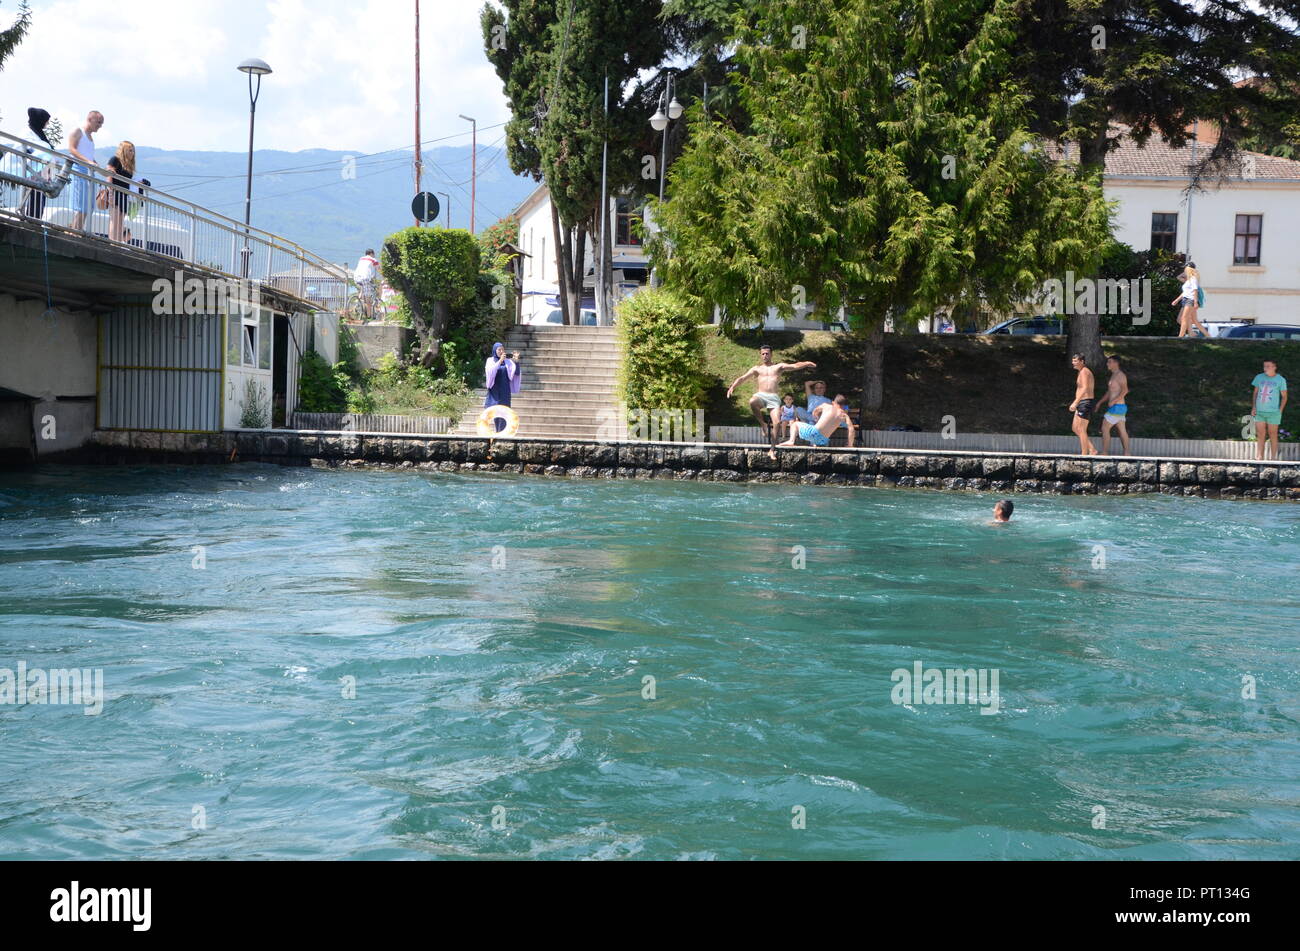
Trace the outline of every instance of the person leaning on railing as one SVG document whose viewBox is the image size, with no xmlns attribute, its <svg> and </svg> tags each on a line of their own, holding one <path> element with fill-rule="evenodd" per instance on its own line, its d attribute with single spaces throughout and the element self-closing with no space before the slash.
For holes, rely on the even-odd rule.
<svg viewBox="0 0 1300 951">
<path fill-rule="evenodd" d="M 38 189 L 32 187 L 22 203 L 21 212 L 27 217 L 38 219 L 43 217 L 47 201 L 46 195 Z M 45 131 L 51 117 L 48 111 L 38 108 L 28 108 L 29 128 L 37 138 L 47 146 L 52 146 Z M 49 183 L 54 174 L 54 166 L 50 161 L 30 160 L 25 162 L 24 177 Z M 26 147 L 27 155 L 34 155 L 36 150 Z"/>
<path fill-rule="evenodd" d="M 69 138 L 67 151 L 78 163 L 75 167 L 81 174 L 74 178 L 72 194 L 72 208 L 74 212 L 72 226 L 73 230 L 85 230 L 88 220 L 92 216 L 96 193 L 91 170 L 100 168 L 95 161 L 95 144 L 92 135 L 101 129 L 104 123 L 104 116 L 99 111 L 91 111 L 84 125 L 73 130 Z"/>
</svg>

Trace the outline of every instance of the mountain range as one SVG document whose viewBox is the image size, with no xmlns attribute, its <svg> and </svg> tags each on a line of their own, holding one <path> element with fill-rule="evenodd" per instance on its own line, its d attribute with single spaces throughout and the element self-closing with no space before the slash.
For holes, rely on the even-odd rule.
<svg viewBox="0 0 1300 951">
<path fill-rule="evenodd" d="M 413 153 L 410 148 L 361 157 L 355 153 L 316 149 L 292 153 L 269 150 L 254 151 L 252 225 L 290 240 L 330 261 L 352 265 L 367 248 L 378 248 L 385 236 L 414 224 L 410 205 L 414 196 Z M 137 151 L 137 178 L 148 179 L 155 188 L 240 221 L 244 218 L 248 152 L 172 151 L 140 146 Z M 532 180 L 512 174 L 502 148 L 479 146 L 475 229 L 480 231 L 512 212 L 537 186 Z M 446 199 L 437 192 L 450 194 L 450 227 L 468 228 L 472 150 L 468 145 L 425 149 L 423 185 L 443 205 L 437 223 L 447 223 Z"/>
</svg>

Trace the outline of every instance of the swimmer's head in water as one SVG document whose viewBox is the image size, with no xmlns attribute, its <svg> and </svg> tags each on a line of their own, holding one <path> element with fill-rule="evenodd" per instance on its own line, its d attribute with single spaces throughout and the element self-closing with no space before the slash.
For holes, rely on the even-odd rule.
<svg viewBox="0 0 1300 951">
<path fill-rule="evenodd" d="M 1010 521 L 1015 508 L 1013 500 L 1002 500 L 995 503 L 994 514 L 999 521 Z"/>
</svg>

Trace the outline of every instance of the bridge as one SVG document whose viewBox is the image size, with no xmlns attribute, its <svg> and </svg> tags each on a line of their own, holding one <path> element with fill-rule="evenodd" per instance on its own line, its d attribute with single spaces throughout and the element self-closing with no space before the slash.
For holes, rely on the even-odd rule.
<svg viewBox="0 0 1300 951">
<path fill-rule="evenodd" d="M 350 286 L 348 271 L 287 240 L 153 188 L 114 189 L 101 172 L 82 170 L 71 158 L 48 147 L 0 132 L 0 460 L 22 461 L 77 453 L 96 429 L 210 434 L 251 425 L 284 425 L 296 407 L 300 357 L 315 348 L 331 361 L 337 359 L 338 315 L 346 304 Z"/>
</svg>

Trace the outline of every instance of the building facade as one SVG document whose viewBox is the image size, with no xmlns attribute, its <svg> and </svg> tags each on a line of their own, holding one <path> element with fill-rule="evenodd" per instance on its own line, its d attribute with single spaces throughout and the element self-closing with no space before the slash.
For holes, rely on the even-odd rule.
<svg viewBox="0 0 1300 951">
<path fill-rule="evenodd" d="M 1114 232 L 1116 239 L 1139 251 L 1158 248 L 1187 254 L 1199 270 L 1206 297 L 1201 320 L 1236 320 L 1265 324 L 1300 325 L 1300 177 L 1300 162 L 1247 152 L 1236 170 L 1221 180 L 1207 182 L 1203 190 L 1189 191 L 1189 171 L 1194 159 L 1192 144 L 1176 149 L 1155 136 L 1141 149 L 1127 138 L 1106 159 L 1105 194 L 1119 203 Z M 1155 301 L 1157 308 L 1169 302 Z M 1202 158 L 1206 144 L 1199 145 Z"/>
</svg>

